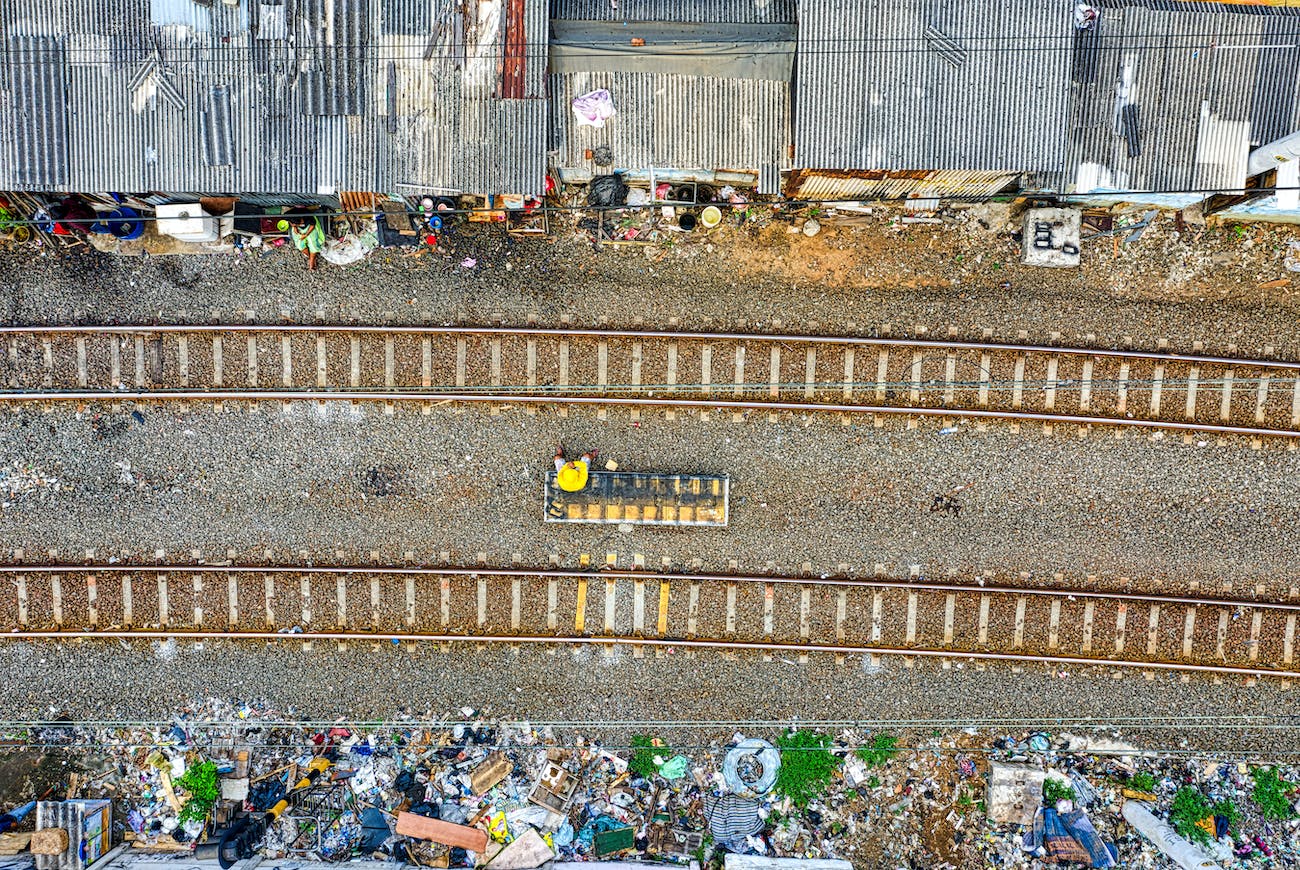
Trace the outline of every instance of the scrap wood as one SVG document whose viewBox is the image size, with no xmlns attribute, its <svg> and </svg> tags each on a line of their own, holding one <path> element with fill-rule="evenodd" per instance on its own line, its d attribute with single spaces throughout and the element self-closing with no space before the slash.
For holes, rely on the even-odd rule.
<svg viewBox="0 0 1300 870">
<path fill-rule="evenodd" d="M 161 780 L 165 799 L 173 811 L 179 814 L 183 808 L 175 792 L 169 770 L 161 770 Z"/>
<path fill-rule="evenodd" d="M 1258 285 L 1258 289 L 1273 289 L 1285 287 L 1289 285 L 1291 279 L 1283 278 L 1261 283 Z"/>
<path fill-rule="evenodd" d="M 25 851 L 29 846 L 32 836 L 32 832 L 23 832 L 21 833 L 8 833 L 0 834 L 0 856 L 13 856 Z"/>
<path fill-rule="evenodd" d="M 285 765 L 271 771 L 252 778 L 249 783 L 256 783 L 275 776 L 289 770 L 292 765 Z"/>
<path fill-rule="evenodd" d="M 487 833 L 481 829 L 421 816 L 407 812 L 400 812 L 397 817 L 395 832 L 400 835 L 423 839 L 450 846 L 463 848 L 477 853 L 484 851 L 488 841 Z"/>
</svg>

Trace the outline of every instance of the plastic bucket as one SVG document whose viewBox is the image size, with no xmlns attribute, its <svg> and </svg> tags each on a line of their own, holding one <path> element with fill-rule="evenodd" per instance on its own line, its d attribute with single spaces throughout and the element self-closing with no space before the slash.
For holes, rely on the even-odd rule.
<svg viewBox="0 0 1300 870">
<path fill-rule="evenodd" d="M 696 227 L 698 221 L 696 215 L 689 213 L 684 213 L 678 216 L 678 224 L 682 230 L 689 231 L 693 231 Z"/>
<path fill-rule="evenodd" d="M 700 222 L 704 228 L 711 229 L 719 225 L 722 219 L 722 215 L 720 210 L 717 206 L 710 205 L 703 209 L 700 215 Z"/>
<path fill-rule="evenodd" d="M 128 207 L 122 207 L 108 215 L 107 221 L 111 234 L 117 238 L 126 241 L 138 239 L 144 234 L 144 223 L 136 211 Z"/>
</svg>

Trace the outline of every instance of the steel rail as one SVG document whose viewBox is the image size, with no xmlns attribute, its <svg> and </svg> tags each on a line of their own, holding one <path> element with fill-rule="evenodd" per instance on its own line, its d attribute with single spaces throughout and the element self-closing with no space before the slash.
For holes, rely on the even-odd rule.
<svg viewBox="0 0 1300 870">
<path fill-rule="evenodd" d="M 253 324 L 217 324 L 99 325 L 81 326 L 61 325 L 0 326 L 0 335 L 35 334 L 93 334 L 144 335 L 162 333 L 222 333 L 393 334 L 471 336 L 502 336 L 609 339 L 664 339 L 668 340 L 794 343 L 866 347 L 915 348 L 1087 356 L 1162 362 L 1177 362 L 1300 371 L 1300 361 L 1266 360 L 1169 352 L 1158 352 L 932 339 L 727 332 L 487 326 L 454 326 L 302 324 L 263 325 Z"/>
<path fill-rule="evenodd" d="M 906 656 L 932 658 L 1110 667 L 1240 676 L 1300 679 L 1300 671 L 1254 667 L 1070 656 L 867 645 L 824 644 L 763 641 L 730 641 L 649 637 L 555 635 L 485 635 L 400 632 L 303 631 L 299 632 L 190 630 L 119 630 L 21 630 L 0 634 L 0 640 L 178 639 L 183 640 L 321 641 L 415 643 L 479 643 L 520 645 L 637 646 L 671 649 L 716 649 L 798 654 L 817 653 Z"/>
<path fill-rule="evenodd" d="M 213 390 L 100 390 L 0 392 L 0 402 L 191 401 L 287 401 L 460 402 L 493 404 L 582 405 L 806 412 L 985 419 L 1029 420 L 1053 423 L 1144 428 L 1298 439 L 1300 431 L 1247 426 L 1039 412 L 937 407 L 914 407 L 805 402 L 780 402 L 649 397 L 545 396 L 445 392 L 350 390 Z"/>
<path fill-rule="evenodd" d="M 450 566 L 276 566 L 268 567 L 210 564 L 184 564 L 180 565 L 2 564 L 0 575 L 89 573 L 94 574 L 181 574 L 204 573 L 220 574 L 441 576 L 488 577 L 492 576 L 546 579 L 611 579 L 723 582 L 750 584 L 806 585 L 894 589 L 898 590 L 1001 595 L 1020 595 L 1043 598 L 1061 597 L 1229 608 L 1251 608 L 1300 613 L 1300 603 L 1199 597 L 1138 592 L 1111 592 L 1063 587 L 1023 587 L 899 580 L 886 578 L 820 577 L 692 572 L 679 573 L 643 570 L 599 569 L 595 570 L 510 568 Z"/>
</svg>

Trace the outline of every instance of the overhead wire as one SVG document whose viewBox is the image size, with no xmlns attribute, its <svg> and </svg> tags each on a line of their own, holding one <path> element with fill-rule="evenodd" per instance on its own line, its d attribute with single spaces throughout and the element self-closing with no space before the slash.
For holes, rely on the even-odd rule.
<svg viewBox="0 0 1300 870">
<path fill-rule="evenodd" d="M 942 194 L 943 202 L 960 204 L 989 202 L 1009 198 L 1032 200 L 1082 200 L 1097 198 L 1122 201 L 1124 197 L 1163 195 L 1217 196 L 1263 195 L 1300 190 L 1300 186 L 1283 186 L 1276 185 L 1251 188 L 1185 188 L 1105 190 L 1078 193 L 1018 191 L 1014 194 Z M 509 210 L 501 207 L 449 208 L 436 211 L 424 216 L 461 216 L 489 212 L 516 212 L 523 217 L 536 214 L 652 212 L 664 206 L 703 207 L 711 203 L 688 203 L 674 200 L 644 205 L 561 205 L 543 204 L 527 210 Z M 749 207 L 803 208 L 809 206 L 917 203 L 917 196 L 900 195 L 889 197 L 840 197 L 779 199 L 755 201 L 742 204 L 716 203 L 719 207 L 739 211 Z M 354 217 L 372 218 L 382 209 L 292 210 L 281 213 L 241 216 L 250 219 L 277 219 Z M 0 221 L 1 226 L 40 226 L 52 223 L 88 226 L 105 222 L 108 214 L 106 210 L 94 218 L 29 218 L 7 217 Z M 50 197 L 75 195 L 69 192 L 18 191 L 28 196 L 44 195 Z M 123 220 L 151 222 L 168 219 L 150 215 L 140 215 Z M 417 190 L 434 190 L 433 186 L 406 185 Z M 621 173 L 650 171 L 624 168 Z M 208 215 L 203 218 L 234 217 L 230 215 Z M 293 194 L 267 194 L 293 199 Z M 108 209 L 109 203 L 90 203 Z M 311 200 L 311 195 L 299 194 L 305 200 Z M 420 212 L 411 212 L 412 216 L 419 217 Z M 433 192 L 423 195 L 440 196 Z"/>
</svg>

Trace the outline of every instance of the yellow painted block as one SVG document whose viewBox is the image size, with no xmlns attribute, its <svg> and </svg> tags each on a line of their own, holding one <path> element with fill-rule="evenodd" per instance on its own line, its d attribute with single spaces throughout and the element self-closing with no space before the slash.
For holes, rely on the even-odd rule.
<svg viewBox="0 0 1300 870">
<path fill-rule="evenodd" d="M 690 480 L 689 485 L 689 490 L 692 494 L 699 495 L 702 490 L 702 482 L 700 478 L 696 477 Z"/>
<path fill-rule="evenodd" d="M 619 505 L 613 504 L 605 505 L 605 518 L 609 520 L 619 520 L 621 511 Z"/>
<path fill-rule="evenodd" d="M 682 506 L 679 511 L 679 518 L 682 523 L 694 522 L 695 510 L 692 506 Z"/>
<path fill-rule="evenodd" d="M 672 477 L 672 491 L 676 494 L 680 495 L 682 491 L 681 477 Z"/>
<path fill-rule="evenodd" d="M 657 518 L 658 508 L 654 505 L 646 505 L 643 509 L 643 518 L 647 521 L 653 521 Z"/>
<path fill-rule="evenodd" d="M 716 478 L 711 481 L 711 492 L 715 497 L 721 495 L 721 480 Z"/>
<path fill-rule="evenodd" d="M 605 562 L 606 566 L 612 568 L 617 566 L 618 557 L 616 553 L 607 553 L 606 555 Z"/>
<path fill-rule="evenodd" d="M 586 518 L 590 520 L 599 520 L 601 517 L 601 505 L 598 503 L 591 503 L 586 506 Z"/>
<path fill-rule="evenodd" d="M 573 520 L 581 519 L 582 515 L 582 506 L 577 504 L 571 504 L 567 506 L 567 518 Z"/>
<path fill-rule="evenodd" d="M 591 562 L 591 558 L 590 554 L 586 553 L 582 553 L 579 557 L 579 562 L 581 567 L 588 567 Z"/>
<path fill-rule="evenodd" d="M 579 580 L 577 594 L 577 602 L 575 614 L 575 631 L 580 634 L 584 631 L 585 623 L 585 614 L 587 595 L 588 582 L 585 578 Z"/>
<path fill-rule="evenodd" d="M 677 510 L 675 506 L 670 505 L 666 505 L 662 507 L 663 520 L 670 522 L 674 522 L 677 518 Z"/>
<path fill-rule="evenodd" d="M 638 521 L 640 518 L 640 508 L 635 505 L 628 505 L 624 507 L 623 514 L 624 521 Z"/>
<path fill-rule="evenodd" d="M 661 636 L 666 634 L 667 629 L 670 586 L 669 581 L 665 580 L 660 583 L 659 607 L 657 627 L 657 633 Z"/>
</svg>

